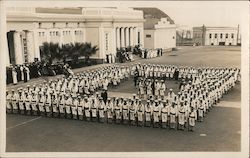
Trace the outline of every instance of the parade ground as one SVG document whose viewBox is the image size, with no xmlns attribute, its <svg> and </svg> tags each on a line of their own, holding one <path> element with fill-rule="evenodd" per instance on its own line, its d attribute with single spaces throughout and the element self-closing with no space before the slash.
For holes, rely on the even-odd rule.
<svg viewBox="0 0 250 158">
<path fill-rule="evenodd" d="M 6 120 L 6 152 L 136 152 L 171 151 L 175 152 L 180 151 L 241 151 L 241 86 L 239 82 L 230 92 L 222 98 L 221 102 L 214 107 L 206 116 L 203 122 L 197 122 L 194 132 L 173 130 L 157 128 L 139 127 L 124 125 L 111 124 L 64 119 L 54 118 L 49 118 L 38 116 L 28 116 L 8 114 Z M 206 67 L 236 67 L 240 68 L 240 47 L 231 46 L 229 47 L 222 46 L 222 47 L 217 46 L 211 47 L 180 47 L 175 51 L 163 53 L 163 56 L 150 59 L 137 59 L 133 62 L 124 64 L 132 64 L 136 62 L 145 63 L 183 66 Z M 133 93 L 137 93 L 132 78 L 127 81 L 123 82 L 118 88 L 108 88 L 108 96 L 131 97 Z M 42 77 L 44 78 L 33 79 L 26 83 L 20 83 L 17 85 L 8 85 L 7 90 L 14 89 L 20 87 L 40 83 L 54 77 Z M 174 81 L 168 81 L 166 87 L 173 88 L 176 93 L 178 84 Z M 104 65 L 96 65 L 73 70 L 76 73 L 88 69 L 93 69 Z"/>
</svg>

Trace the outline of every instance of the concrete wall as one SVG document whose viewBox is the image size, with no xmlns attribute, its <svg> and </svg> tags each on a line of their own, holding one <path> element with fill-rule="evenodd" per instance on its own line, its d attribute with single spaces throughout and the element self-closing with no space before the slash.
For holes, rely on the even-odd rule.
<svg viewBox="0 0 250 158">
<path fill-rule="evenodd" d="M 99 33 L 99 28 L 97 27 L 95 28 L 86 28 L 86 42 L 90 42 L 93 46 L 96 45 L 99 47 L 100 46 L 99 37 L 100 36 Z M 98 58 L 100 55 L 100 49 L 96 54 L 91 57 L 95 58 Z"/>
<path fill-rule="evenodd" d="M 175 28 L 164 28 L 160 29 L 156 29 L 155 32 L 155 37 L 154 44 L 155 42 L 154 48 L 157 49 L 155 48 L 160 48 L 167 49 L 176 47 L 176 32 Z"/>
<path fill-rule="evenodd" d="M 155 47 L 155 30 L 144 30 L 144 47 L 148 49 L 154 49 Z M 152 37 L 149 37 L 150 36 Z"/>
</svg>

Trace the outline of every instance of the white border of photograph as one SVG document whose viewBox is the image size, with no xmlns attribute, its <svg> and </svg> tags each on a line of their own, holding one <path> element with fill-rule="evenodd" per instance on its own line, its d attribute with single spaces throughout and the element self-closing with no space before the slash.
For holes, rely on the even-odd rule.
<svg viewBox="0 0 250 158">
<path fill-rule="evenodd" d="M 165 5 L 169 5 L 173 6 L 177 5 L 188 6 L 199 6 L 200 3 L 204 4 L 217 6 L 234 7 L 241 7 L 241 12 L 236 12 L 241 20 L 242 41 L 241 52 L 241 74 L 242 72 L 241 89 L 241 152 L 40 152 L 5 152 L 6 146 L 6 130 L 5 93 L 6 89 L 5 78 L 5 59 L 6 59 L 5 55 L 7 48 L 3 37 L 1 39 L 0 48 L 1 59 L 0 57 L 1 73 L 1 88 L 0 92 L 1 98 L 1 107 L 0 105 L 1 112 L 0 117 L 1 132 L 0 130 L 1 138 L 0 142 L 1 152 L 0 157 L 187 157 L 197 158 L 204 157 L 217 157 L 221 158 L 224 157 L 228 158 L 245 157 L 249 157 L 249 27 L 249 1 L 243 1 L 238 2 L 232 1 L 184 1 L 73 1 L 60 0 L 42 1 L 15 1 L 9 0 L 11 1 L 0 1 L 0 9 L 1 37 L 6 35 L 6 25 L 5 6 L 26 7 L 30 6 L 35 7 L 83 7 L 156 7 L 161 8 Z"/>
</svg>

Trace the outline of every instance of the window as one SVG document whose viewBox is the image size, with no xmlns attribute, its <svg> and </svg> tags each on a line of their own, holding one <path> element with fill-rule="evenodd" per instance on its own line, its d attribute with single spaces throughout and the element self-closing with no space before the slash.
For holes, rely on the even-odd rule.
<svg viewBox="0 0 250 158">
<path fill-rule="evenodd" d="M 173 39 L 175 39 L 175 36 L 173 36 Z"/>
<path fill-rule="evenodd" d="M 66 22 L 66 27 L 68 27 L 68 22 Z"/>
<path fill-rule="evenodd" d="M 78 21 L 77 26 L 78 27 L 80 27 L 80 23 Z"/>
<path fill-rule="evenodd" d="M 108 33 L 106 33 L 105 36 L 105 40 L 106 48 L 106 52 L 108 49 Z"/>
<path fill-rule="evenodd" d="M 26 38 L 23 38 L 22 43 L 23 41 L 23 52 L 25 63 L 29 62 L 28 61 L 28 55 L 27 42 Z"/>
<path fill-rule="evenodd" d="M 215 38 L 217 38 L 217 34 L 215 34 Z"/>
<path fill-rule="evenodd" d="M 56 36 L 59 36 L 59 32 L 57 30 L 56 32 Z"/>
<path fill-rule="evenodd" d="M 41 32 L 39 32 L 39 36 L 41 36 Z"/>
<path fill-rule="evenodd" d="M 232 38 L 234 38 L 234 34 L 232 32 L 231 37 Z"/>
<path fill-rule="evenodd" d="M 146 38 L 151 38 L 151 35 L 150 34 L 146 34 Z"/>
<path fill-rule="evenodd" d="M 223 38 L 223 34 L 221 32 L 220 36 L 221 40 Z"/>
<path fill-rule="evenodd" d="M 41 27 L 41 23 L 39 21 L 38 26 L 40 29 Z"/>
<path fill-rule="evenodd" d="M 228 32 L 225 37 L 226 38 L 228 38 Z"/>
<path fill-rule="evenodd" d="M 210 40 L 212 38 L 212 34 L 210 32 L 209 36 Z"/>
<path fill-rule="evenodd" d="M 53 23 L 53 27 L 54 29 L 56 24 L 54 23 Z"/>
</svg>

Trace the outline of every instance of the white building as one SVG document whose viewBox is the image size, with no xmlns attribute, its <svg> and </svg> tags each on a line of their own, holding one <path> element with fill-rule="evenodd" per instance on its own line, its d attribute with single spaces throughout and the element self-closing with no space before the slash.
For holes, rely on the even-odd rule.
<svg viewBox="0 0 250 158">
<path fill-rule="evenodd" d="M 240 45 L 241 43 L 241 37 L 239 27 L 209 27 L 204 26 L 200 27 L 194 27 L 193 30 L 193 39 L 195 43 L 199 43 L 202 45 Z"/>
<path fill-rule="evenodd" d="M 94 45 L 98 45 L 99 51 L 92 57 L 100 61 L 106 60 L 106 54 L 112 54 L 114 57 L 116 53 L 116 48 L 139 45 L 144 46 L 143 30 L 143 24 L 144 20 L 142 11 L 130 9 L 102 8 L 28 8 L 12 7 L 7 9 L 7 34 L 8 48 L 9 52 L 7 65 L 12 64 L 22 64 L 28 62 L 33 62 L 35 59 L 40 60 L 40 49 L 43 42 L 50 42 L 59 43 L 60 45 L 75 42 L 90 42 Z"/>
<path fill-rule="evenodd" d="M 160 10 L 156 8 L 135 8 L 139 10 L 143 10 L 144 14 L 145 21 L 144 24 L 144 47 L 150 49 L 164 48 L 162 49 L 164 50 L 171 50 L 176 47 L 176 25 L 175 25 L 173 20 L 166 14 Z"/>
</svg>

